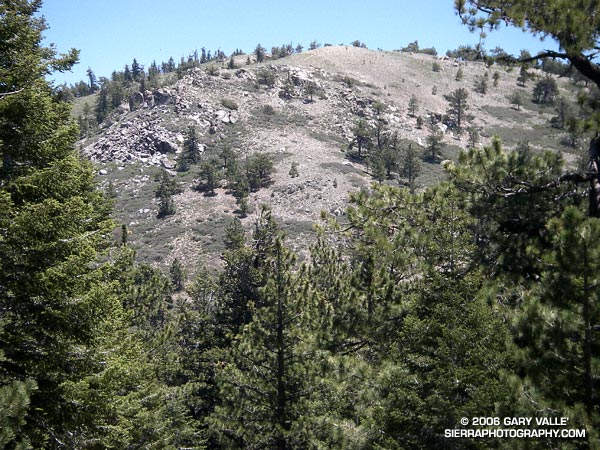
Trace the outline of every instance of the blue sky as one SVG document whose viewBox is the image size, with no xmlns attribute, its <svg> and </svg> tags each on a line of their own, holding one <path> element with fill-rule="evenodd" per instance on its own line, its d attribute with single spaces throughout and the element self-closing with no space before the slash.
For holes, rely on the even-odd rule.
<svg viewBox="0 0 600 450">
<path fill-rule="evenodd" d="M 202 47 L 212 51 L 220 49 L 229 54 L 237 48 L 250 53 L 258 42 L 268 49 L 272 46 L 286 43 L 301 44 L 306 48 L 311 41 L 334 44 L 349 43 L 357 39 L 373 49 L 393 50 L 404 46 L 411 41 L 418 40 L 421 47 L 435 47 L 441 53 L 467 43 L 475 44 L 478 38 L 463 26 L 453 11 L 453 0 L 372 0 L 362 1 L 354 0 L 334 1 L 298 0 L 291 2 L 268 0 L 236 1 L 216 0 L 207 1 L 200 0 L 45 0 L 41 11 L 51 28 L 45 32 L 46 43 L 54 43 L 60 52 L 73 47 L 81 51 L 80 62 L 71 73 L 57 76 L 56 81 L 72 83 L 86 78 L 86 69 L 90 66 L 97 76 L 109 76 L 114 69 L 120 70 L 135 58 L 141 64 L 147 67 L 154 58 L 159 64 L 172 56 L 177 60 Z M 489 34 L 485 47 L 491 49 L 499 45 L 513 54 L 524 48 L 534 51 L 554 46 L 551 41 L 542 41 L 512 28 Z"/>
</svg>

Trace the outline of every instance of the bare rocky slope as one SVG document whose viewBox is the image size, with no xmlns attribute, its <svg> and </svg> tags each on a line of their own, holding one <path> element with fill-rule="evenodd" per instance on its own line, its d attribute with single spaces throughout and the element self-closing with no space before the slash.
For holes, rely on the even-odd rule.
<svg viewBox="0 0 600 450">
<path fill-rule="evenodd" d="M 289 235 L 290 245 L 304 250 L 323 211 L 336 215 L 343 214 L 350 191 L 369 187 L 373 180 L 363 165 L 348 158 L 347 149 L 353 138 L 352 128 L 360 118 L 374 124 L 379 121 L 398 134 L 406 144 L 424 145 L 429 129 L 416 127 L 416 118 L 408 115 L 408 101 L 413 94 L 419 99 L 418 114 L 427 122 L 431 115 L 442 116 L 449 107 L 444 95 L 460 87 L 468 88 L 470 122 L 481 130 L 483 145 L 495 134 L 501 135 L 509 147 L 526 140 L 535 148 L 549 148 L 572 153 L 577 151 L 561 145 L 561 134 L 548 125 L 555 110 L 539 108 L 528 100 L 520 112 L 511 107 L 508 97 L 517 87 L 518 70 L 508 71 L 500 66 L 488 68 L 482 63 L 464 62 L 418 54 L 373 51 L 351 47 L 327 47 L 260 64 L 245 65 L 246 56 L 239 58 L 237 69 L 220 68 L 211 75 L 203 68 L 192 69 L 174 84 L 136 94 L 104 125 L 99 133 L 81 142 L 82 152 L 97 163 L 102 182 L 117 191 L 116 218 L 130 227 L 130 240 L 144 260 L 167 265 L 176 256 L 192 269 L 200 262 L 213 264 L 222 248 L 223 229 L 235 215 L 236 201 L 222 186 L 215 196 L 206 196 L 192 189 L 199 170 L 194 165 L 188 173 L 172 173 L 184 192 L 175 197 L 177 213 L 157 220 L 155 175 L 160 165 L 173 171 L 177 155 L 182 149 L 185 131 L 194 124 L 201 142 L 201 151 L 208 155 L 216 145 L 228 145 L 242 157 L 257 152 L 271 153 L 276 164 L 271 186 L 251 194 L 249 199 L 254 212 L 242 221 L 250 227 L 261 204 L 267 204 Z M 446 145 L 444 157 L 452 158 L 467 145 L 467 134 L 457 136 L 440 124 Z M 444 177 L 440 164 L 425 164 L 419 183 L 424 186 Z M 489 92 L 485 95 L 474 93 L 475 80 L 489 74 Z M 292 162 L 298 163 L 299 176 L 291 179 L 289 172 Z M 494 71 L 500 75 L 497 87 L 491 84 Z M 459 66 L 465 75 L 461 81 L 455 79 Z M 311 102 L 308 85 L 317 86 Z M 529 82 L 526 97 L 530 99 L 533 82 Z M 431 70 L 435 61 L 441 70 Z M 576 156 L 566 153 L 568 161 Z M 284 93 L 286 84 L 293 88 Z"/>
</svg>

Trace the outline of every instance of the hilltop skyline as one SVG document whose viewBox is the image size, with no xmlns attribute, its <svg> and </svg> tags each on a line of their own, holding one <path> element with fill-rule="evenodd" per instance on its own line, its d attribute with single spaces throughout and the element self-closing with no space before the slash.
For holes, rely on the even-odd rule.
<svg viewBox="0 0 600 450">
<path fill-rule="evenodd" d="M 451 0 L 434 0 L 423 3 L 394 2 L 387 0 L 333 2 L 324 5 L 312 0 L 286 5 L 282 10 L 281 3 L 271 0 L 247 2 L 233 6 L 229 3 L 182 0 L 171 1 L 168 8 L 157 0 L 140 1 L 136 0 L 121 1 L 109 0 L 101 4 L 68 0 L 46 0 L 41 10 L 50 28 L 45 32 L 46 42 L 55 44 L 58 51 L 65 51 L 72 47 L 80 50 L 80 62 L 71 72 L 54 76 L 57 82 L 71 84 L 86 78 L 86 71 L 89 66 L 98 77 L 109 76 L 113 70 L 120 70 L 135 59 L 146 68 L 154 59 L 159 63 L 172 57 L 176 60 L 204 47 L 209 51 L 222 50 L 228 55 L 238 48 L 248 53 L 259 43 L 268 49 L 287 43 L 300 44 L 306 49 L 311 41 L 336 45 L 359 40 L 372 49 L 392 50 L 401 48 L 418 39 L 420 47 L 435 47 L 440 55 L 463 44 L 475 45 L 478 41 L 477 34 L 470 33 L 455 14 Z M 487 34 L 485 48 L 489 50 L 499 46 L 516 55 L 522 49 L 533 51 L 556 47 L 552 41 L 543 41 L 514 29 L 504 29 Z"/>
</svg>

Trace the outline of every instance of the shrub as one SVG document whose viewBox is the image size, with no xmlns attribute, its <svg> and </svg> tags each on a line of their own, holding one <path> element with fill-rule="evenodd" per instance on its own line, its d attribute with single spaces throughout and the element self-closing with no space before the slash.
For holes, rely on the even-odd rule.
<svg viewBox="0 0 600 450">
<path fill-rule="evenodd" d="M 223 106 L 231 110 L 237 110 L 238 108 L 238 106 L 236 102 L 230 99 L 225 99 L 227 98 L 221 100 L 222 107 Z"/>
<path fill-rule="evenodd" d="M 488 87 L 488 78 L 487 76 L 483 76 L 478 78 L 475 82 L 475 91 L 480 94 L 484 95 L 487 93 Z"/>
<path fill-rule="evenodd" d="M 295 178 L 299 176 L 298 165 L 298 163 L 294 161 L 295 162 L 292 162 L 289 174 L 291 178 Z"/>
<path fill-rule="evenodd" d="M 418 116 L 416 122 L 416 123 L 418 129 L 422 129 L 424 122 L 422 116 Z"/>
<path fill-rule="evenodd" d="M 267 186 L 270 182 L 270 177 L 274 169 L 274 163 L 271 155 L 264 153 L 258 153 L 248 158 L 246 165 L 246 171 L 248 183 L 251 190 L 257 190 L 262 187 Z"/>
<path fill-rule="evenodd" d="M 548 76 L 537 83 L 536 84 L 533 91 L 533 102 L 540 104 L 552 104 L 554 101 L 558 93 L 558 89 L 556 81 L 552 78 Z"/>
<path fill-rule="evenodd" d="M 264 105 L 262 108 L 262 112 L 266 115 L 273 116 L 271 115 L 275 115 L 275 109 L 270 105 Z"/>
<path fill-rule="evenodd" d="M 267 69 L 262 69 L 264 70 L 259 71 L 257 75 L 257 80 L 259 84 L 262 84 L 271 87 L 275 84 L 275 77 L 274 73 Z"/>
<path fill-rule="evenodd" d="M 216 66 L 210 66 L 206 68 L 206 72 L 210 75 L 213 76 L 215 76 L 219 75 L 219 71 Z"/>
</svg>

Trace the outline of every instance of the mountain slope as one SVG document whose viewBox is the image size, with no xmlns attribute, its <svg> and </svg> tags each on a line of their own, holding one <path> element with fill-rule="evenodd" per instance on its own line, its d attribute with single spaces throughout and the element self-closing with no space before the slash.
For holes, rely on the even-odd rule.
<svg viewBox="0 0 600 450">
<path fill-rule="evenodd" d="M 186 131 L 194 125 L 199 138 L 203 161 L 217 155 L 226 146 L 236 151 L 241 160 L 260 152 L 272 154 L 275 168 L 271 185 L 249 195 L 249 202 L 255 213 L 261 204 L 267 204 L 288 233 L 291 246 L 305 248 L 322 211 L 338 215 L 343 213 L 350 191 L 368 187 L 373 181 L 368 166 L 352 157 L 348 150 L 353 138 L 352 128 L 362 119 L 374 128 L 378 122 L 398 135 L 403 148 L 410 143 L 423 147 L 430 132 L 427 126 L 418 129 L 416 118 L 408 115 L 408 101 L 413 94 L 419 101 L 418 113 L 426 123 L 445 114 L 449 104 L 443 96 L 460 87 L 469 89 L 468 112 L 474 118 L 469 122 L 481 130 L 484 144 L 496 132 L 512 147 L 522 140 L 530 141 L 533 147 L 548 147 L 567 152 L 577 152 L 560 144 L 561 133 L 548 125 L 555 110 L 540 107 L 527 100 L 520 112 L 511 107 L 508 97 L 515 90 L 518 71 L 494 66 L 488 69 L 483 63 L 463 62 L 417 54 L 373 51 L 354 47 L 326 47 L 262 64 L 242 65 L 247 57 L 237 57 L 238 69 L 214 68 L 208 71 L 194 68 L 174 84 L 134 95 L 97 135 L 82 141 L 83 153 L 99 163 L 104 183 L 117 191 L 117 219 L 130 226 L 130 240 L 145 260 L 167 264 L 176 256 L 191 268 L 200 260 L 214 265 L 214 253 L 221 252 L 224 229 L 234 216 L 237 206 L 224 181 L 214 196 L 206 196 L 193 189 L 200 167 L 192 165 L 190 172 L 173 174 L 183 190 L 175 199 L 177 214 L 161 219 L 156 219 L 157 203 L 154 197 L 156 166 L 174 169 L 177 156 L 181 151 Z M 442 124 L 436 124 L 444 133 L 444 158 L 452 158 L 467 145 L 468 134 L 455 135 Z M 419 183 L 427 184 L 444 177 L 440 164 L 425 163 Z M 487 73 L 490 91 L 484 95 L 473 92 L 475 82 Z M 288 174 L 295 161 L 300 176 L 293 178 Z M 499 72 L 498 86 L 492 88 L 492 74 Z M 254 214 L 242 220 L 246 227 L 254 221 Z M 465 76 L 460 82 L 455 79 L 460 66 Z M 566 82 L 559 81 L 564 90 L 569 88 Z M 434 63 L 439 65 L 439 71 L 432 70 Z"/>
</svg>

